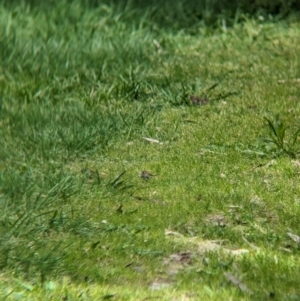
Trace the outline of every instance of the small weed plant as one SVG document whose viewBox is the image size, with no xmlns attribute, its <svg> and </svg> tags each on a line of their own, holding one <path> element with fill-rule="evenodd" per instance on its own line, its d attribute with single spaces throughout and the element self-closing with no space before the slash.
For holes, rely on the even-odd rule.
<svg viewBox="0 0 300 301">
<path fill-rule="evenodd" d="M 289 139 L 286 135 L 287 126 L 280 119 L 278 113 L 273 120 L 269 119 L 265 117 L 264 118 L 267 122 L 270 134 L 269 138 L 262 138 L 263 141 L 272 147 L 267 148 L 269 152 L 276 156 L 283 155 L 281 154 L 287 155 L 294 159 L 296 158 L 299 153 L 299 143 L 298 138 L 300 131 L 299 127 L 291 136 Z"/>
</svg>

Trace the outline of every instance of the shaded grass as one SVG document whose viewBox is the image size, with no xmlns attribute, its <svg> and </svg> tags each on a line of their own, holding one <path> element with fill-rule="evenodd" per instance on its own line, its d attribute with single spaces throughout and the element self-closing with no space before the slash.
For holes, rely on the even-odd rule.
<svg viewBox="0 0 300 301">
<path fill-rule="evenodd" d="M 46 11 L 23 4 L 13 7 L 0 7 L 0 46 L 2 50 L 0 76 L 1 98 L 0 148 L 1 222 L 1 265 L 4 279 L 10 279 L 10 272 L 16 278 L 32 284 L 34 298 L 41 298 L 40 284 L 50 290 L 49 297 L 67 295 L 70 300 L 77 294 L 76 285 L 90 285 L 101 297 L 111 293 L 106 286 L 114 285 L 121 299 L 135 300 L 134 287 L 138 285 L 147 298 L 149 284 L 155 281 L 168 283 L 166 300 L 177 293 L 188 299 L 206 298 L 216 300 L 229 296 L 235 299 L 263 299 L 273 294 L 280 300 L 297 298 L 299 245 L 287 236 L 288 231 L 299 235 L 298 162 L 284 156 L 272 161 L 258 137 L 269 134 L 263 118 L 279 113 L 292 128 L 298 128 L 298 83 L 293 80 L 299 77 L 299 33 L 297 22 L 288 20 L 279 23 L 265 22 L 250 18 L 229 28 L 223 26 L 214 29 L 199 25 L 190 32 L 190 28 L 157 30 L 149 20 L 150 10 L 135 20 L 130 8 L 121 13 L 115 6 L 103 4 L 91 11 L 77 1 L 67 6 L 63 0 L 52 10 Z M 221 253 L 199 253 L 198 244 L 189 243 L 190 236 L 202 240 L 219 240 L 228 249 L 248 248 L 250 253 L 240 258 Z M 172 274 L 163 262 L 170 254 L 193 251 L 192 263 Z M 230 270 L 251 289 L 253 295 L 238 291 L 223 275 Z M 190 95 L 206 96 L 210 102 L 204 106 L 191 106 Z M 179 243 L 165 235 L 165 230 L 179 233 L 186 239 Z M 145 169 L 158 176 L 144 182 L 139 175 Z M 225 217 L 224 225 L 216 225 L 210 219 L 218 214 Z M 127 295 L 118 291 L 128 285 L 134 286 Z M 63 277 L 69 277 L 68 289 L 60 282 Z M 147 142 L 143 137 L 158 139 L 160 144 Z M 14 292 L 18 291 L 20 283 L 11 286 Z M 22 286 L 22 295 L 32 291 Z M 49 289 L 52 278 L 54 287 Z"/>
</svg>

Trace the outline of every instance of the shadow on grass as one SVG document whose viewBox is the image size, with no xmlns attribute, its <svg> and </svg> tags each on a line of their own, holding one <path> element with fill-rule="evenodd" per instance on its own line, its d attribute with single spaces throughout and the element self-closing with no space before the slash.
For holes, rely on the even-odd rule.
<svg viewBox="0 0 300 301">
<path fill-rule="evenodd" d="M 300 4 L 298 0 L 281 1 L 282 0 L 265 0 L 267 1 L 257 0 L 253 1 L 247 0 L 237 0 L 231 1 L 213 0 L 209 1 L 203 0 L 168 0 L 164 1 L 154 0 L 147 1 L 139 0 L 108 0 L 104 1 L 100 0 L 80 0 L 78 1 L 67 0 L 62 1 L 68 4 L 73 4 L 77 2 L 81 7 L 96 9 L 101 5 L 113 6 L 120 13 L 126 12 L 130 11 L 130 21 L 138 20 L 147 13 L 148 17 L 148 21 L 152 22 L 161 28 L 164 27 L 172 29 L 188 28 L 192 28 L 200 24 L 204 24 L 210 26 L 218 25 L 221 20 L 226 20 L 227 24 L 233 23 L 239 21 L 240 14 L 261 14 L 265 15 L 270 14 L 277 15 L 279 19 L 292 13 L 299 12 L 300 8 Z M 36 0 L 24 0 L 23 3 L 39 10 L 47 10 L 56 5 L 58 0 L 43 2 Z M 3 4 L 8 5 L 19 5 L 20 1 L 14 0 L 10 1 L 6 0 Z M 76 16 L 73 21 L 76 22 Z"/>
</svg>

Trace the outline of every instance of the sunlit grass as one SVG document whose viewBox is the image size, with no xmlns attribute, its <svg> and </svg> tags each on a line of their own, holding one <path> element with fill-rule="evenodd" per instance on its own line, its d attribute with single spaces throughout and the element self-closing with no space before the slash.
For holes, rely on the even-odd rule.
<svg viewBox="0 0 300 301">
<path fill-rule="evenodd" d="M 50 10 L 23 4 L 0 6 L 0 42 L 1 52 L 0 85 L 0 135 L 0 213 L 0 266 L 2 270 L 0 295 L 7 300 L 30 297 L 34 300 L 60 298 L 92 300 L 104 298 L 135 300 L 158 297 L 164 300 L 230 300 L 265 299 L 273 296 L 279 300 L 296 299 L 299 285 L 298 257 L 299 243 L 299 163 L 296 157 L 270 151 L 260 138 L 269 136 L 267 120 L 272 120 L 277 113 L 293 134 L 299 127 L 299 64 L 300 54 L 299 23 L 293 19 L 277 22 L 267 18 L 248 18 L 242 15 L 236 20 L 209 27 L 202 23 L 158 27 L 162 19 L 153 17 L 151 9 L 140 11 L 128 7 L 125 11 L 112 4 L 103 4 L 93 9 L 77 1 L 69 5 L 62 1 Z M 144 169 L 155 175 L 146 181 L 139 176 Z M 204 100 L 203 105 L 192 105 L 191 96 Z M 246 287 L 233 283 L 227 273 L 231 273 Z M 174 13 L 181 8 L 174 6 Z"/>
</svg>

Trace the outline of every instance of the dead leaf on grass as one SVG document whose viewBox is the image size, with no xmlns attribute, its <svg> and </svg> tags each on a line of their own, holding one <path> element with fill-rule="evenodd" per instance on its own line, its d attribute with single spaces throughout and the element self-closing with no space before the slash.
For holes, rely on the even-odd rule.
<svg viewBox="0 0 300 301">
<path fill-rule="evenodd" d="M 162 144 L 160 141 L 152 138 L 142 137 L 143 139 L 151 143 L 153 143 Z"/>
<path fill-rule="evenodd" d="M 225 216 L 221 214 L 210 214 L 205 218 L 205 222 L 214 226 L 224 227 L 225 226 L 228 224 L 227 220 Z"/>
<path fill-rule="evenodd" d="M 191 252 L 179 252 L 181 253 L 172 254 L 167 258 L 164 261 L 165 264 L 168 264 L 170 262 L 178 262 L 182 264 L 189 264 L 191 261 Z"/>
<path fill-rule="evenodd" d="M 249 246 L 255 250 L 260 250 L 260 248 L 251 243 L 243 236 L 242 237 L 242 238 Z"/>
<path fill-rule="evenodd" d="M 191 257 L 192 253 L 188 251 L 187 252 L 183 252 L 176 254 L 172 254 L 170 255 L 170 259 L 174 261 L 178 261 L 184 264 L 189 264 L 191 261 Z"/>
<path fill-rule="evenodd" d="M 218 251 L 223 249 L 221 245 L 222 245 L 223 241 L 221 240 L 203 240 L 198 237 L 184 237 L 184 236 L 180 234 L 181 235 L 176 235 L 172 237 L 174 241 L 174 242 L 188 246 L 192 248 L 199 254 L 203 254 L 207 252 Z"/>
<path fill-rule="evenodd" d="M 160 53 L 163 51 L 161 46 L 159 42 L 155 39 L 154 38 L 153 42 L 157 49 L 157 52 Z"/>
<path fill-rule="evenodd" d="M 288 232 L 287 235 L 295 242 L 299 244 L 300 242 L 300 236 L 294 234 L 290 232 Z"/>
<path fill-rule="evenodd" d="M 240 290 L 244 292 L 251 293 L 251 292 L 246 285 L 247 284 L 245 284 L 238 279 L 229 272 L 226 272 L 225 275 L 228 280 L 238 287 L 239 287 Z"/>
<path fill-rule="evenodd" d="M 278 83 L 280 83 L 293 82 L 300 83 L 300 78 L 297 78 L 293 79 L 282 79 L 278 80 Z"/>
<path fill-rule="evenodd" d="M 125 265 L 125 268 L 129 268 L 136 272 L 143 274 L 147 273 L 146 272 L 144 268 L 140 265 L 138 265 L 133 263 L 129 263 Z"/>
<path fill-rule="evenodd" d="M 235 205 L 228 205 L 229 209 L 229 212 L 235 212 L 243 208 L 241 207 L 243 206 Z"/>
<path fill-rule="evenodd" d="M 170 263 L 169 263 L 166 269 L 166 274 L 167 272 L 168 276 L 171 276 L 172 277 L 178 274 L 184 267 L 182 264 L 176 262 L 172 262 Z"/>
<path fill-rule="evenodd" d="M 279 250 L 289 253 L 292 253 L 292 251 L 288 248 L 283 247 L 279 247 Z"/>
<path fill-rule="evenodd" d="M 250 202 L 251 204 L 256 206 L 259 207 L 265 206 L 265 204 L 261 198 L 259 196 L 255 195 L 251 197 Z"/>
<path fill-rule="evenodd" d="M 173 283 L 173 282 L 167 279 L 157 279 L 155 280 L 149 284 L 149 289 L 151 290 L 155 290 L 155 291 L 164 289 L 170 287 Z"/>
<path fill-rule="evenodd" d="M 202 254 L 203 254 L 207 252 L 212 252 L 221 250 L 222 248 L 220 244 L 220 241 L 209 240 L 206 240 L 198 242 L 198 252 Z"/>
<path fill-rule="evenodd" d="M 191 98 L 190 99 L 193 105 L 206 105 L 209 101 L 209 100 L 206 96 L 202 97 L 197 96 L 193 95 L 189 97 Z"/>
<path fill-rule="evenodd" d="M 230 253 L 235 256 L 243 255 L 249 253 L 249 250 L 245 249 L 233 249 L 235 250 L 230 250 Z"/>
<path fill-rule="evenodd" d="M 166 229 L 165 231 L 165 235 L 172 236 L 176 236 L 183 237 L 184 235 L 178 232 L 173 231 Z"/>
<path fill-rule="evenodd" d="M 296 169 L 299 169 L 300 167 L 300 161 L 298 160 L 292 160 L 291 162 Z"/>
<path fill-rule="evenodd" d="M 174 276 L 174 275 L 178 274 L 178 272 L 191 263 L 191 252 L 182 252 L 180 253 L 172 254 L 166 258 L 164 259 L 163 264 L 166 266 L 167 272 L 170 276 Z"/>
<path fill-rule="evenodd" d="M 202 240 L 198 237 L 185 237 L 181 234 L 179 233 L 166 230 L 166 235 L 170 236 L 174 242 L 178 244 L 184 245 L 194 250 L 194 254 L 202 255 L 208 252 L 222 252 L 235 256 L 243 255 L 249 253 L 249 250 L 245 249 L 229 249 L 224 247 L 224 241 L 220 240 Z M 172 232 L 171 236 L 169 232 Z"/>
</svg>

